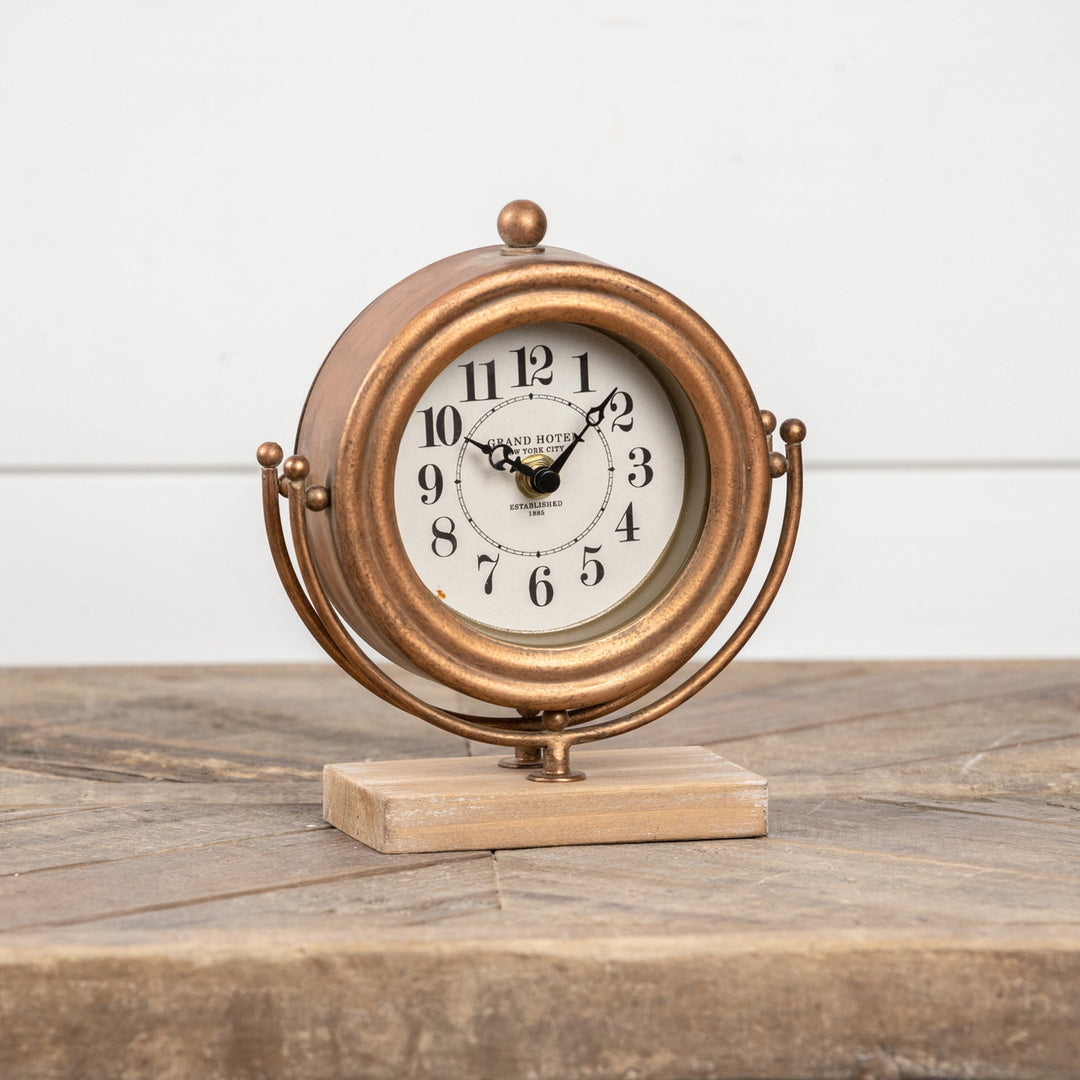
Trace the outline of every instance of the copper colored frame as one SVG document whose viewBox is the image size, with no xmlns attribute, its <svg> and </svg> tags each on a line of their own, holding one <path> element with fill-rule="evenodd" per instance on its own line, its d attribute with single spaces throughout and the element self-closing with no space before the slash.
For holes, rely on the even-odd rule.
<svg viewBox="0 0 1080 1080">
<path fill-rule="evenodd" d="M 283 454 L 274 443 L 260 447 L 267 532 L 280 578 L 305 624 L 332 658 L 370 691 L 415 715 L 466 738 L 516 747 L 516 764 L 543 763 L 538 779 L 579 779 L 568 763 L 569 746 L 614 735 L 654 720 L 699 690 L 731 660 L 760 623 L 787 569 L 797 529 L 802 495 L 801 446 L 805 430 L 798 420 L 782 425 L 786 454 L 770 453 L 774 417 L 760 412 L 741 369 L 717 335 L 688 307 L 653 284 L 570 252 L 538 249 L 522 254 L 495 247 L 454 256 L 405 279 L 363 312 L 339 339 L 315 381 L 299 425 L 297 452 L 277 475 Z M 394 512 L 393 485 L 396 450 L 406 424 L 428 383 L 467 348 L 501 330 L 547 321 L 576 322 L 624 339 L 673 376 L 689 397 L 708 448 L 709 490 L 701 531 L 690 555 L 658 598 L 619 627 L 575 644 L 547 647 L 494 637 L 435 602 L 405 556 Z M 596 722 L 639 699 L 679 670 L 708 639 L 741 592 L 757 555 L 768 512 L 770 480 L 787 473 L 787 499 L 777 552 L 761 590 L 743 621 L 713 659 L 672 693 L 619 719 Z M 343 617 L 377 650 L 471 696 L 519 710 L 509 717 L 472 717 L 433 707 L 402 688 L 356 646 Z M 278 494 L 288 493 L 293 546 L 303 586 L 292 567 L 280 520 Z"/>
</svg>

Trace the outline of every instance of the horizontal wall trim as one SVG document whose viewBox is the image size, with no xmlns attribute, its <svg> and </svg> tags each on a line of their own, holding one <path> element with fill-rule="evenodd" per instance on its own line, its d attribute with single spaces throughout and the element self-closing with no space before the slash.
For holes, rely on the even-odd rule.
<svg viewBox="0 0 1080 1080">
<path fill-rule="evenodd" d="M 1073 473 L 1012 469 L 940 470 L 822 471 L 808 484 L 796 554 L 776 602 L 745 653 L 756 658 L 1050 657 L 1080 655 L 1080 626 L 1074 607 L 1080 592 L 1080 561 L 1068 558 L 1066 539 L 1080 532 L 1080 488 Z M 0 665 L 317 661 L 323 655 L 291 607 L 276 574 L 265 536 L 258 472 L 254 474 L 6 476 L 0 482 L 8 505 L 20 508 L 0 547 L 6 569 L 4 609 L 12 614 L 0 628 Z M 735 627 L 764 577 L 779 527 L 782 493 L 774 488 L 774 504 L 759 564 L 713 647 Z"/>
<path fill-rule="evenodd" d="M 256 476 L 261 469 L 254 461 L 248 465 L 210 463 L 206 464 L 130 463 L 76 464 L 50 464 L 0 465 L 0 476 L 104 476 L 127 475 L 151 476 L 156 475 L 171 475 L 188 477 L 203 475 L 228 476 Z"/>
<path fill-rule="evenodd" d="M 808 455 L 803 467 L 809 472 L 884 471 L 990 471 L 1009 470 L 1013 471 L 1080 470 L 1080 459 L 992 459 L 864 460 L 858 461 L 814 460 Z M 204 475 L 227 476 L 253 476 L 259 472 L 258 464 L 209 463 L 196 465 L 159 463 L 45 464 L 0 464 L 0 476 L 52 476 L 173 475 L 186 477 Z"/>
<path fill-rule="evenodd" d="M 1042 471 L 1050 469 L 1080 469 L 1080 459 L 940 459 L 912 460 L 816 461 L 809 458 L 803 462 L 806 471 L 905 471 L 934 470 L 938 471 L 957 470 L 962 471 L 983 470 L 987 471 L 1012 470 Z"/>
</svg>

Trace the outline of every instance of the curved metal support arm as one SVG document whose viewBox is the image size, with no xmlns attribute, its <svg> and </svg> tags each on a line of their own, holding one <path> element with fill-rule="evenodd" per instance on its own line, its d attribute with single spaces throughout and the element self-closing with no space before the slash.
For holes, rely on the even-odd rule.
<svg viewBox="0 0 1080 1080">
<path fill-rule="evenodd" d="M 307 460 L 295 456 L 285 462 L 291 532 L 300 578 L 294 570 L 284 535 L 278 501 L 280 492 L 277 468 L 283 452 L 276 444 L 262 444 L 258 457 L 263 469 L 264 519 L 275 566 L 286 592 L 305 625 L 328 655 L 361 685 L 390 704 L 460 737 L 499 745 L 542 748 L 556 760 L 571 745 L 599 740 L 640 727 L 662 716 L 700 691 L 731 662 L 754 632 L 774 600 L 791 559 L 800 519 L 803 487 L 801 443 L 806 431 L 800 421 L 788 420 L 781 428 L 787 455 L 771 454 L 770 466 L 775 477 L 787 473 L 785 510 L 777 549 L 763 585 L 743 620 L 716 654 L 690 678 L 663 697 L 623 717 L 569 731 L 570 726 L 584 724 L 625 707 L 648 692 L 648 688 L 602 704 L 571 712 L 547 713 L 542 717 L 476 717 L 441 709 L 422 700 L 393 680 L 360 649 L 337 615 L 314 570 L 307 529 L 307 497 L 302 483 L 308 472 Z M 325 489 L 321 489 L 322 501 L 310 504 L 315 511 L 326 508 Z"/>
<path fill-rule="evenodd" d="M 421 716 L 401 699 L 409 694 L 368 659 L 354 644 L 342 627 L 339 634 L 332 634 L 328 628 L 326 618 L 318 612 L 310 600 L 294 569 L 285 538 L 279 505 L 281 490 L 276 465 L 272 453 L 263 467 L 262 484 L 265 528 L 275 567 L 287 595 L 304 624 L 320 646 L 353 679 L 384 701 Z M 540 728 L 536 718 L 512 717 L 503 718 L 473 717 L 447 711 L 451 717 L 468 722 L 477 722 L 514 730 Z M 289 494 L 290 516 L 295 492 L 301 503 L 301 515 L 305 510 L 302 482 L 285 479 Z M 341 648 L 337 641 L 350 645 L 348 649 Z"/>
<path fill-rule="evenodd" d="M 666 695 L 627 716 L 566 733 L 565 738 L 571 744 L 595 741 L 629 731 L 658 719 L 699 692 L 735 658 L 755 631 L 774 600 L 790 564 L 801 516 L 803 485 L 801 442 L 806 430 L 799 421 L 787 421 L 781 430 L 782 436 L 790 440 L 786 446 L 786 498 L 784 515 L 776 551 L 762 587 L 746 615 L 717 653 L 692 676 Z M 586 722 L 588 710 L 577 710 L 568 714 L 571 724 Z M 610 704 L 596 708 L 606 713 L 612 710 Z"/>
<path fill-rule="evenodd" d="M 414 695 L 394 681 L 357 646 L 330 603 L 314 569 L 307 530 L 305 501 L 301 480 L 290 480 L 289 509 L 293 546 L 302 581 L 319 622 L 335 648 L 347 662 L 346 670 L 365 686 L 396 707 L 462 737 L 506 746 L 523 745 L 545 746 L 549 739 L 543 732 L 516 730 L 519 725 L 532 723 L 520 717 L 504 720 L 484 718 L 481 722 L 433 706 Z M 499 730 L 504 724 L 509 730 Z"/>
<path fill-rule="evenodd" d="M 294 608 L 309 631 L 326 653 L 353 678 L 370 691 L 385 700 L 389 701 L 386 695 L 368 681 L 362 670 L 355 667 L 333 641 L 300 584 L 290 558 L 283 531 L 279 506 L 279 480 L 276 464 L 263 466 L 262 487 L 265 526 L 274 564 L 286 593 Z"/>
</svg>

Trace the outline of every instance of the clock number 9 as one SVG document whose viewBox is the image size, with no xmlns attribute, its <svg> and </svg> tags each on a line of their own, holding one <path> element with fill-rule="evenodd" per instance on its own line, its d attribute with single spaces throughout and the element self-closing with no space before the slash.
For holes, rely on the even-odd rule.
<svg viewBox="0 0 1080 1080">
<path fill-rule="evenodd" d="M 553 585 L 545 579 L 550 575 L 550 568 L 543 565 L 536 567 L 529 578 L 529 593 L 531 601 L 535 606 L 544 607 L 551 603 L 554 595 Z M 544 574 L 542 578 L 538 575 Z"/>
<path fill-rule="evenodd" d="M 433 539 L 431 543 L 431 549 L 437 557 L 446 558 L 454 554 L 457 547 L 457 539 L 454 533 L 455 527 L 454 521 L 445 515 L 435 519 L 432 525 Z M 446 524 L 441 526 L 441 522 Z"/>
<path fill-rule="evenodd" d="M 642 473 L 638 473 L 637 468 L 628 475 L 630 485 L 637 488 L 643 488 L 651 482 L 654 472 L 653 468 L 648 464 L 651 460 L 651 452 L 642 446 L 631 449 L 628 456 L 630 463 L 640 468 Z M 639 459 L 634 457 L 640 455 Z"/>
<path fill-rule="evenodd" d="M 438 502 L 443 492 L 443 479 L 441 471 L 436 464 L 428 463 L 421 467 L 418 474 L 418 484 L 424 493 L 420 497 L 421 502 L 427 505 L 431 505 Z"/>
</svg>

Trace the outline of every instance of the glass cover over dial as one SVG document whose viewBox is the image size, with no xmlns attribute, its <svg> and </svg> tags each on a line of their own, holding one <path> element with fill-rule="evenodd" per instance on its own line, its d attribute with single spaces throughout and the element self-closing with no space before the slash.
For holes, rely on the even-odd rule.
<svg viewBox="0 0 1080 1080">
<path fill-rule="evenodd" d="M 618 341 L 594 329 L 571 323 L 543 323 L 500 332 L 465 351 L 430 383 L 407 424 L 397 454 L 394 484 L 398 526 L 406 553 L 424 585 L 456 613 L 488 629 L 512 635 L 562 632 L 618 609 L 652 574 L 677 533 L 687 496 L 686 452 L 682 430 L 668 391 L 649 365 Z"/>
</svg>

